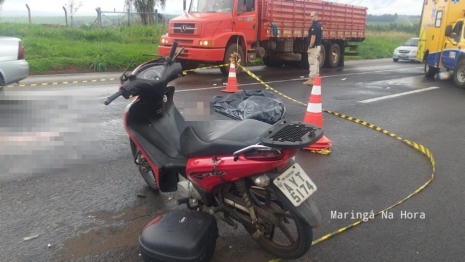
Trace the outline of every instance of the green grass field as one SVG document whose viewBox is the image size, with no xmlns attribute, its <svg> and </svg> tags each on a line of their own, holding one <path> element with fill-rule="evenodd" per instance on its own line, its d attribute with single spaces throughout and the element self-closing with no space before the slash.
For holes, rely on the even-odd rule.
<svg viewBox="0 0 465 262">
<path fill-rule="evenodd" d="M 101 30 L 97 29 L 87 30 L 89 29 L 58 27 L 49 27 L 36 24 L 28 24 L 8 23 L 4 21 L 0 23 L 0 36 L 14 36 L 22 39 L 26 54 L 26 58 L 30 65 L 30 74 L 36 74 L 60 72 L 90 72 L 95 71 L 99 72 L 119 70 L 124 69 L 133 58 L 136 65 L 152 58 L 142 54 L 156 54 L 160 36 L 167 31 L 162 25 L 146 26 L 139 25 L 112 27 L 106 27 Z M 409 38 L 416 36 L 408 33 L 391 31 L 385 32 L 378 32 L 368 31 L 366 40 L 359 44 L 360 57 L 349 57 L 345 59 L 361 59 L 390 58 L 394 49 Z"/>
<path fill-rule="evenodd" d="M 403 32 L 390 31 L 384 32 L 367 31 L 366 37 L 365 41 L 359 44 L 359 51 L 358 51 L 361 55 L 356 57 L 352 57 L 352 59 L 367 59 L 386 58 L 390 58 L 395 48 L 404 43 L 408 39 L 416 36 L 417 35 Z M 347 59 L 351 59 L 349 56 Z"/>
</svg>

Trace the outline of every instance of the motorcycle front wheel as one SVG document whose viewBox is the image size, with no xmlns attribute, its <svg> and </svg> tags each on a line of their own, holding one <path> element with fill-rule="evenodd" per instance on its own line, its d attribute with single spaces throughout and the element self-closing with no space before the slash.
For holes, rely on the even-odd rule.
<svg viewBox="0 0 465 262">
<path fill-rule="evenodd" d="M 279 223 L 260 222 L 260 223 L 264 230 L 264 235 L 255 241 L 264 249 L 276 256 L 283 259 L 296 259 L 301 257 L 309 251 L 312 243 L 313 236 L 312 227 L 308 225 L 305 221 L 301 219 L 292 210 L 286 210 L 284 203 L 277 198 L 273 193 L 262 188 L 251 187 L 249 190 L 253 203 L 263 209 L 273 214 L 273 215 Z M 256 230 L 255 228 L 245 224 L 243 224 L 250 235 L 253 235 Z"/>
<path fill-rule="evenodd" d="M 139 171 L 144 180 L 149 187 L 151 189 L 155 191 L 159 190 L 154 174 L 150 166 L 146 161 L 142 154 L 139 154 L 139 150 L 138 149 L 132 140 L 130 138 L 130 142 L 131 150 L 134 160 L 138 162 L 144 162 L 145 160 L 145 163 L 141 165 L 137 165 Z M 140 159 L 136 159 L 137 156 Z"/>
</svg>

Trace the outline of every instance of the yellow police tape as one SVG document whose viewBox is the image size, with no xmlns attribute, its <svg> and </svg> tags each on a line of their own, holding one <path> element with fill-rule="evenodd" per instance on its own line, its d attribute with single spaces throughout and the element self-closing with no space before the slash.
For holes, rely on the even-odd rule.
<svg viewBox="0 0 465 262">
<path fill-rule="evenodd" d="M 71 84 L 90 83 L 103 82 L 110 81 L 119 80 L 119 78 L 99 78 L 101 79 L 81 80 L 70 81 L 50 82 L 35 83 L 27 84 L 11 84 L 6 86 L 7 88 L 20 87 L 27 87 L 46 86 L 67 85 Z M 217 68 L 224 67 L 224 66 L 228 66 L 231 64 L 226 64 L 218 65 L 214 66 L 204 67 L 188 70 L 184 70 L 183 73 L 184 74 L 198 70 Z"/>
<path fill-rule="evenodd" d="M 431 162 L 432 168 L 432 173 L 430 179 L 424 184 L 412 193 L 403 199 L 393 205 L 382 210 L 370 217 L 366 217 L 345 227 L 328 234 L 312 242 L 312 246 L 313 246 L 328 239 L 333 236 L 343 232 L 351 228 L 359 225 L 363 222 L 367 222 L 370 220 L 386 211 L 391 209 L 409 199 L 413 196 L 417 194 L 430 184 L 434 178 L 435 172 L 435 163 L 434 158 L 429 149 L 422 145 L 405 139 L 387 130 L 356 118 L 335 112 L 322 109 L 323 112 L 357 123 L 377 131 L 394 138 L 416 149 L 428 157 Z M 276 90 L 264 82 L 249 70 L 239 64 L 236 66 L 240 67 L 253 78 L 255 79 L 272 91 L 296 103 L 306 107 L 307 104 L 292 98 Z M 197 70 L 217 68 L 231 65 L 227 64 L 193 69 L 183 71 L 183 74 Z M 99 80 L 82 80 L 84 81 L 62 82 L 64 84 L 72 83 L 72 84 L 93 82 L 97 82 Z M 330 148 L 325 150 L 317 151 L 312 151 L 312 152 L 326 155 L 331 153 Z M 46 86 L 50 83 L 43 83 L 41 84 L 32 84 L 29 86 Z M 282 260 L 278 258 L 276 259 L 270 260 L 270 262 L 277 262 Z M 53 82 L 52 85 L 58 85 L 58 82 Z M 110 82 L 116 78 L 110 78 Z M 100 79 L 102 82 L 108 79 Z M 12 84 L 6 87 L 13 87 Z M 20 86 L 27 86 L 25 85 L 17 85 Z"/>
<path fill-rule="evenodd" d="M 321 110 L 324 112 L 362 125 L 382 133 L 398 140 L 414 148 L 419 151 L 423 154 L 427 156 L 431 163 L 432 167 L 432 171 L 430 179 L 420 187 L 412 193 L 403 199 L 399 201 L 393 205 L 382 210 L 372 216 L 368 216 L 363 219 L 353 223 L 348 226 L 335 231 L 324 236 L 312 242 L 312 246 L 313 246 L 328 239 L 333 236 L 343 232 L 351 228 L 359 225 L 363 222 L 367 222 L 377 216 L 378 216 L 384 212 L 391 209 L 409 199 L 413 196 L 417 194 L 430 184 L 434 177 L 436 171 L 434 158 L 432 154 L 429 149 L 422 145 L 405 139 L 387 130 L 356 118 L 335 112 L 327 110 Z M 252 77 L 264 85 L 269 89 L 278 94 L 296 103 L 306 107 L 308 104 L 303 103 L 284 94 L 276 90 L 262 81 L 254 74 L 245 68 L 240 65 L 237 65 L 240 67 Z M 271 262 L 277 262 L 282 260 L 278 258 L 270 261 Z"/>
<path fill-rule="evenodd" d="M 204 67 L 187 70 L 185 70 L 184 69 L 183 74 L 186 74 L 188 72 L 192 72 L 198 70 L 210 69 L 223 67 L 228 66 L 231 64 L 230 63 L 219 65 L 214 66 Z"/>
<path fill-rule="evenodd" d="M 10 88 L 15 87 L 26 87 L 45 86 L 55 86 L 60 84 L 65 85 L 72 84 L 87 83 L 104 82 L 109 81 L 118 80 L 118 78 L 101 78 L 101 79 L 81 80 L 70 81 L 56 82 L 47 82 L 39 83 L 25 84 L 7 85 L 6 87 Z"/>
<path fill-rule="evenodd" d="M 274 89 L 270 86 L 257 77 L 257 76 L 250 71 L 244 67 L 240 65 L 237 65 L 240 67 L 253 78 L 260 82 L 262 84 L 266 86 L 266 89 L 269 89 L 278 94 L 294 102 L 299 104 L 303 104 L 304 106 L 308 106 L 307 105 L 286 95 Z M 313 153 L 315 153 L 324 155 L 328 155 L 331 153 L 331 149 L 329 148 L 325 149 L 319 150 L 309 150 Z"/>
</svg>

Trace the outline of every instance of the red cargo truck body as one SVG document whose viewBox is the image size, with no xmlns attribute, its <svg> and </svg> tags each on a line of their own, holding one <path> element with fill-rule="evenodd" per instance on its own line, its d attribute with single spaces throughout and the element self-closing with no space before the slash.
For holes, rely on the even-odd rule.
<svg viewBox="0 0 465 262">
<path fill-rule="evenodd" d="M 300 65 L 308 69 L 306 38 L 312 22 L 310 16 L 311 12 L 317 11 L 323 27 L 323 39 L 320 57 L 320 66 L 336 67 L 344 65 L 344 57 L 348 55 L 356 55 L 357 43 L 365 40 L 367 8 L 363 7 L 316 0 L 219 0 L 223 6 L 207 7 L 218 0 L 191 0 L 189 11 L 185 14 L 170 20 L 168 27 L 168 33 L 160 38 L 159 55 L 168 55 L 172 43 L 176 40 L 185 49 L 178 59 L 186 69 L 196 68 L 200 64 L 228 64 L 232 52 L 236 52 L 237 56 L 241 63 L 253 61 L 259 56 L 267 66 L 279 67 L 285 64 Z M 227 76 L 229 67 L 222 67 L 221 71 Z M 350 52 L 345 52 L 348 47 Z"/>
</svg>

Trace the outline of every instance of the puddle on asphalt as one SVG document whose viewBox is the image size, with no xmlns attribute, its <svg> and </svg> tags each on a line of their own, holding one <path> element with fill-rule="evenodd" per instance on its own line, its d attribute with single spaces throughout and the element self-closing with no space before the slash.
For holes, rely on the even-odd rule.
<svg viewBox="0 0 465 262">
<path fill-rule="evenodd" d="M 71 238 L 64 241 L 62 248 L 55 253 L 52 258 L 53 261 L 114 261 L 114 259 L 121 261 L 140 261 L 139 248 L 139 237 L 144 227 L 157 216 L 178 209 L 185 209 L 185 205 L 179 206 L 164 206 L 164 208 L 154 204 L 157 201 L 149 201 L 144 205 L 128 209 L 118 212 L 112 212 L 100 211 L 87 213 L 86 217 L 95 221 L 95 225 L 88 225 L 82 226 L 75 230 L 77 237 Z M 211 262 L 230 261 L 268 261 L 274 257 L 265 251 L 256 244 L 241 225 L 236 231 L 221 221 L 217 221 L 220 235 L 216 242 L 215 254 Z M 154 197 L 148 192 L 147 198 Z M 165 200 L 163 205 L 169 204 Z"/>
<path fill-rule="evenodd" d="M 380 88 L 387 89 L 392 86 L 403 86 L 411 88 L 423 88 L 423 83 L 428 82 L 433 82 L 425 79 L 424 75 L 420 75 L 418 76 L 404 77 L 396 79 L 392 79 L 379 81 L 374 81 L 367 85 L 363 83 L 358 83 L 359 85 L 364 87 L 365 88 Z"/>
<path fill-rule="evenodd" d="M 54 260 L 65 261 L 72 260 L 92 255 L 97 255 L 113 249 L 128 248 L 138 249 L 138 239 L 141 232 L 145 225 L 149 223 L 152 219 L 158 215 L 151 203 L 141 206 L 114 213 L 101 211 L 97 212 L 92 212 L 85 215 L 90 219 L 99 220 L 105 222 L 103 227 L 90 226 L 88 225 L 78 228 L 77 232 L 79 232 L 77 237 L 68 239 L 64 242 L 64 246 L 54 255 Z"/>
</svg>

